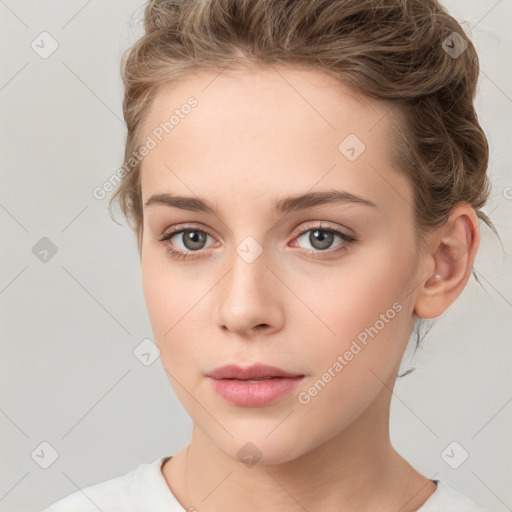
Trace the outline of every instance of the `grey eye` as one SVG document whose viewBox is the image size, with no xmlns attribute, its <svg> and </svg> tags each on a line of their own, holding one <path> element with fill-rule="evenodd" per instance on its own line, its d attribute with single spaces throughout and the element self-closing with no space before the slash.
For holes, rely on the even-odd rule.
<svg viewBox="0 0 512 512">
<path fill-rule="evenodd" d="M 297 239 L 299 240 L 304 237 L 307 237 L 307 241 L 312 245 L 314 250 L 322 250 L 329 249 L 333 243 L 335 237 L 342 238 L 329 230 L 325 229 L 312 229 L 307 231 L 300 235 Z"/>
<path fill-rule="evenodd" d="M 177 237 L 179 241 L 183 243 L 184 247 L 190 251 L 195 251 L 203 249 L 207 239 L 209 235 L 202 231 L 195 229 L 187 229 L 174 234 L 170 239 Z M 178 246 L 179 250 L 181 248 Z"/>
</svg>

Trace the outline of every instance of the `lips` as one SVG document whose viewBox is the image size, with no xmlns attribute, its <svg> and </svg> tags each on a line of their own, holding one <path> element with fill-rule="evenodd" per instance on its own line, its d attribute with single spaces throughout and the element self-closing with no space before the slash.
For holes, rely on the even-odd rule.
<svg viewBox="0 0 512 512">
<path fill-rule="evenodd" d="M 263 364 L 255 364 L 248 367 L 242 367 L 235 365 L 229 365 L 217 368 L 207 375 L 214 391 L 230 404 L 241 407 L 262 407 L 275 403 L 289 395 L 300 383 L 305 375 L 287 372 L 279 368 Z"/>
<path fill-rule="evenodd" d="M 214 369 L 206 375 L 215 379 L 223 379 L 252 380 L 267 380 L 273 378 L 287 378 L 302 377 L 304 374 L 293 373 L 287 372 L 277 367 L 263 364 L 256 364 L 246 367 L 242 367 L 235 365 L 228 365 Z"/>
</svg>

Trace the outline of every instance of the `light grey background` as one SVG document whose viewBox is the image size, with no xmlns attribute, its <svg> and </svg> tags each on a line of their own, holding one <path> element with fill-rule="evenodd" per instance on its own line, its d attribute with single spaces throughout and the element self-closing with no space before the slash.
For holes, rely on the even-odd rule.
<svg viewBox="0 0 512 512">
<path fill-rule="evenodd" d="M 126 473 L 138 465 L 175 452 L 188 443 L 192 423 L 174 395 L 159 360 L 146 368 L 132 353 L 144 338 L 153 338 L 140 284 L 141 277 L 135 239 L 128 227 L 114 224 L 107 213 L 107 200 L 96 200 L 91 193 L 121 167 L 125 132 L 121 111 L 122 91 L 119 67 L 122 52 L 141 35 L 142 3 L 134 0 L 0 1 L 1 51 L 0 104 L 2 109 L 0 213 L 1 231 L 0 299 L 1 314 L 0 405 L 0 511 L 37 511 L 77 489 Z M 494 512 L 501 512 L 512 508 L 512 450 L 511 293 L 512 129 L 511 39 L 512 1 L 449 0 L 444 4 L 471 32 L 481 58 L 482 70 L 477 107 L 481 121 L 490 138 L 493 193 L 487 209 L 503 237 L 504 251 L 487 228 L 482 228 L 482 245 L 475 266 L 480 273 L 485 290 L 472 279 L 459 299 L 438 322 L 426 338 L 426 346 L 411 363 L 419 369 L 396 384 L 391 413 L 391 440 L 400 453 L 428 478 L 441 478 Z M 30 45 L 45 30 L 58 42 L 58 49 L 44 60 Z M 44 264 L 31 250 L 42 237 L 50 238 L 58 252 Z M 455 440 L 454 459 L 465 449 L 470 457 L 454 470 L 440 454 Z M 48 470 L 39 467 L 51 454 L 42 442 L 48 442 L 59 454 Z"/>
</svg>

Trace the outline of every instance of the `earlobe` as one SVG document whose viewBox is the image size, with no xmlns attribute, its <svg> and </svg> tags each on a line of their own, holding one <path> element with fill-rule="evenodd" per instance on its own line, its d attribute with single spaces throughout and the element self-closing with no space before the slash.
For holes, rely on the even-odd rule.
<svg viewBox="0 0 512 512">
<path fill-rule="evenodd" d="M 424 256 L 426 261 L 424 268 L 430 269 L 427 275 L 423 277 L 422 281 L 417 290 L 414 312 L 417 316 L 424 319 L 429 319 L 438 317 L 453 303 L 463 290 L 470 276 L 473 264 L 479 245 L 479 237 L 478 220 L 474 211 L 468 203 L 461 203 L 454 208 L 447 222 L 433 234 L 430 248 Z"/>
</svg>

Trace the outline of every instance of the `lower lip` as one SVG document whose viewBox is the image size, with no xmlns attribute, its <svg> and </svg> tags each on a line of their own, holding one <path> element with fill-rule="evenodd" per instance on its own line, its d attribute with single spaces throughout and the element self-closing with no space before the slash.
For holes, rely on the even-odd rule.
<svg viewBox="0 0 512 512">
<path fill-rule="evenodd" d="M 214 390 L 227 401 L 234 405 L 245 407 L 259 407 L 271 404 L 290 393 L 299 383 L 303 378 L 303 376 L 290 378 L 286 377 L 276 378 L 254 382 L 232 379 L 216 379 L 209 377 Z"/>
</svg>

